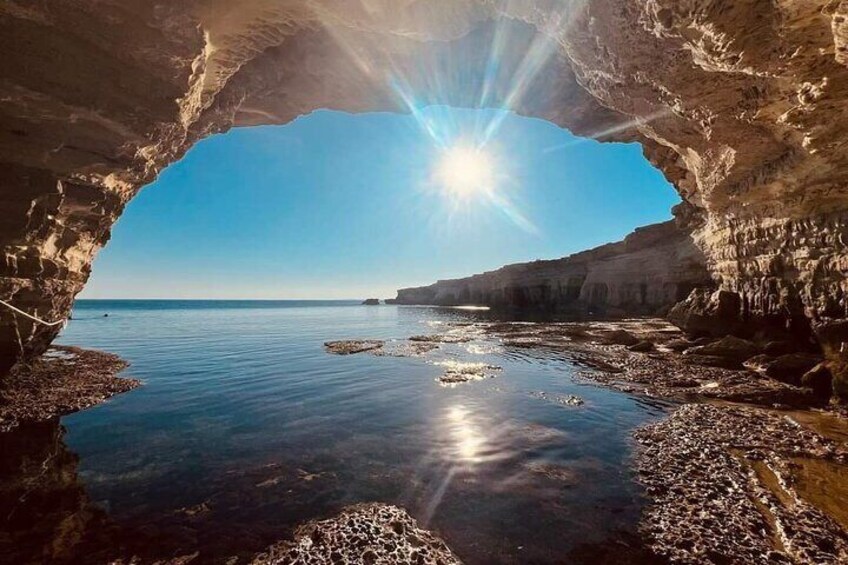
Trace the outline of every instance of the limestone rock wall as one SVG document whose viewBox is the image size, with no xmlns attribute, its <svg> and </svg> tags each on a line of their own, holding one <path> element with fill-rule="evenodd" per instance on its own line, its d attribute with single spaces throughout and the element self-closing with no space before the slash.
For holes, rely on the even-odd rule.
<svg viewBox="0 0 848 565">
<path fill-rule="evenodd" d="M 710 328 L 720 333 L 728 320 L 747 329 L 762 322 L 815 335 L 838 365 L 847 334 L 845 215 L 848 211 L 848 53 L 848 3 L 844 0 L 576 0 L 569 2 L 529 0 L 187 0 L 183 2 L 152 2 L 145 0 L 79 0 L 64 2 L 5 0 L 0 13 L 0 297 L 45 319 L 62 319 L 86 281 L 93 256 L 108 240 L 111 226 L 133 195 L 201 138 L 239 125 L 282 124 L 315 109 L 408 111 L 427 103 L 510 107 L 604 141 L 641 141 L 646 157 L 672 181 L 687 206 L 687 224 L 722 295 L 722 311 L 734 310 Z M 57 332 L 0 308 L 0 369 L 43 350 Z M 694 296 L 677 310 L 678 323 L 707 323 L 721 296 Z"/>
<path fill-rule="evenodd" d="M 696 288 L 710 288 L 713 284 L 702 251 L 694 245 L 688 232 L 670 221 L 638 229 L 621 241 L 559 259 L 509 265 L 493 271 L 461 279 L 443 280 L 429 286 L 399 290 L 395 302 L 401 304 L 458 305 L 484 305 L 500 308 L 539 309 L 580 315 L 590 312 L 606 315 L 662 314 Z"/>
</svg>

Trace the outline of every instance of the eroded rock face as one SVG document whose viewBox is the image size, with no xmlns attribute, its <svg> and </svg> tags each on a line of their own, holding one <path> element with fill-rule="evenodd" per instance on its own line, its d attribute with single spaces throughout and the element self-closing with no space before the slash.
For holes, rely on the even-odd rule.
<svg viewBox="0 0 848 565">
<path fill-rule="evenodd" d="M 256 556 L 251 565 L 285 565 L 289 564 L 324 565 L 339 563 L 359 563 L 379 565 L 388 565 L 398 563 L 419 563 L 423 565 L 461 565 L 459 558 L 455 556 L 442 539 L 430 532 L 419 527 L 418 523 L 404 509 L 385 504 L 374 503 L 358 505 L 346 508 L 336 517 L 307 524 L 296 531 L 294 541 L 282 542 L 269 548 L 267 552 Z"/>
<path fill-rule="evenodd" d="M 154 2 L 138 0 L 82 0 L 74 3 L 9 0 L 0 5 L 0 218 L 0 297 L 47 320 L 65 317 L 87 278 L 93 256 L 108 240 L 110 227 L 132 196 L 199 139 L 235 126 L 285 123 L 316 108 L 409 111 L 399 91 L 413 94 L 417 104 L 502 105 L 604 140 L 641 141 L 647 157 L 673 182 L 686 204 L 687 224 L 718 288 L 738 297 L 740 321 L 758 324 L 762 319 L 790 328 L 804 327 L 820 341 L 834 369 L 844 365 L 841 352 L 848 337 L 846 226 L 848 219 L 848 154 L 845 150 L 848 82 L 848 6 L 838 0 L 713 2 L 689 0 L 602 0 L 568 2 L 444 0 L 296 1 L 275 0 Z M 3 308 L 0 314 L 0 366 L 43 351 L 58 329 L 39 326 Z"/>
<path fill-rule="evenodd" d="M 613 314 L 653 314 L 682 300 L 695 288 L 712 285 L 712 281 L 706 268 L 704 254 L 693 243 L 689 234 L 672 221 L 639 229 L 621 242 L 606 245 L 557 260 L 515 264 L 490 272 L 462 279 L 440 281 L 430 286 L 398 290 L 397 304 L 463 305 L 470 304 L 500 307 L 535 308 L 576 313 L 593 312 Z"/>
</svg>

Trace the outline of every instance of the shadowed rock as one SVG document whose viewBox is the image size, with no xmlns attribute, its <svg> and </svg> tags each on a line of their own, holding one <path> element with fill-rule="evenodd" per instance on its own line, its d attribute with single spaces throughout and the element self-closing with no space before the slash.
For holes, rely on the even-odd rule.
<svg viewBox="0 0 848 565">
<path fill-rule="evenodd" d="M 0 432 L 10 430 L 23 421 L 41 421 L 87 408 L 103 402 L 112 396 L 140 386 L 139 380 L 118 377 L 117 374 L 129 364 L 115 355 L 103 352 L 63 346 L 54 346 L 44 355 L 27 365 L 19 365 L 5 378 L 0 380 Z"/>
<path fill-rule="evenodd" d="M 686 350 L 685 354 L 693 356 L 719 358 L 725 360 L 731 365 L 741 366 L 744 361 L 760 353 L 761 349 L 753 342 L 732 336 L 726 336 L 726 337 L 706 345 L 698 346 Z"/>
</svg>

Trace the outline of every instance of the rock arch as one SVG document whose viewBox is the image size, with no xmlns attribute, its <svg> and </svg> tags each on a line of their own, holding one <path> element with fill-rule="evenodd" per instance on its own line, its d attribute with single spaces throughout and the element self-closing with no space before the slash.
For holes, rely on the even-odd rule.
<svg viewBox="0 0 848 565">
<path fill-rule="evenodd" d="M 693 0 L 575 0 L 570 2 L 519 0 L 310 0 L 199 0 L 153 3 L 143 0 L 86 0 L 71 3 L 10 0 L 0 5 L 0 87 L 3 103 L 0 109 L 0 297 L 44 318 L 65 317 L 87 278 L 93 256 L 108 240 L 111 226 L 131 197 L 199 139 L 235 126 L 285 123 L 316 108 L 404 111 L 426 103 L 501 106 L 552 121 L 577 133 L 609 141 L 641 141 L 647 158 L 665 173 L 685 201 L 676 214 L 706 255 L 717 286 L 746 304 L 746 313 L 719 308 L 719 295 L 692 296 L 676 309 L 675 320 L 684 325 L 722 313 L 721 323 L 811 326 L 836 363 L 843 341 L 847 341 L 848 201 L 848 120 L 848 3 L 833 0 L 712 2 Z M 55 336 L 56 330 L 35 325 L 5 309 L 0 312 L 0 366 L 6 368 L 22 357 L 40 353 Z"/>
</svg>

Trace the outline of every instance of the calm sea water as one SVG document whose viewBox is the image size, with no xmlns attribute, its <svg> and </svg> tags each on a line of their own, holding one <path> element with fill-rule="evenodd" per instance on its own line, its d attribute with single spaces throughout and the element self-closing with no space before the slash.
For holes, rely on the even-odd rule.
<svg viewBox="0 0 848 565">
<path fill-rule="evenodd" d="M 108 350 L 132 362 L 125 374 L 143 380 L 143 387 L 55 423 L 29 426 L 0 438 L 6 484 L 34 484 L 22 502 L 4 502 L 15 513 L 17 560 L 29 555 L 72 561 L 97 560 L 113 552 L 150 558 L 199 553 L 199 561 L 222 561 L 233 555 L 246 556 L 290 535 L 300 522 L 331 516 L 349 503 L 378 501 L 402 505 L 425 526 L 438 531 L 466 563 L 547 563 L 639 560 L 631 549 L 642 502 L 629 465 L 633 447 L 630 431 L 662 414 L 662 407 L 577 380 L 567 360 L 507 350 L 483 337 L 469 343 L 448 345 L 421 357 L 336 356 L 324 352 L 326 340 L 365 338 L 395 339 L 443 331 L 452 322 L 491 319 L 488 313 L 423 307 L 361 306 L 356 302 L 118 301 L 79 301 L 60 343 Z M 491 363 L 503 368 L 496 377 L 445 389 L 436 381 L 443 369 L 435 363 L 454 360 Z M 581 396 L 587 404 L 568 408 L 538 397 L 538 392 Z"/>
</svg>

